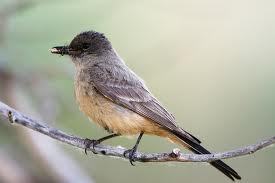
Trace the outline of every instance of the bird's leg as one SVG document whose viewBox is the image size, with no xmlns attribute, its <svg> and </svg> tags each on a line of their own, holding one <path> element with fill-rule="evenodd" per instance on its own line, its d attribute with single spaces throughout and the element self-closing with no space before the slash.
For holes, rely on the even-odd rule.
<svg viewBox="0 0 275 183">
<path fill-rule="evenodd" d="M 99 144 L 104 141 L 108 139 L 112 139 L 111 138 L 119 136 L 119 134 L 113 134 L 106 136 L 96 140 L 92 140 L 87 138 L 84 140 L 85 149 L 85 153 L 87 156 L 87 149 L 91 147 L 92 146 L 93 151 L 95 146 L 95 145 Z"/>
<path fill-rule="evenodd" d="M 125 151 L 124 153 L 124 157 L 126 157 L 127 152 L 129 155 L 129 160 L 131 164 L 132 165 L 134 166 L 133 162 L 135 161 L 134 158 L 134 156 L 136 152 L 141 139 L 144 133 L 145 132 L 141 132 L 133 148 Z"/>
</svg>

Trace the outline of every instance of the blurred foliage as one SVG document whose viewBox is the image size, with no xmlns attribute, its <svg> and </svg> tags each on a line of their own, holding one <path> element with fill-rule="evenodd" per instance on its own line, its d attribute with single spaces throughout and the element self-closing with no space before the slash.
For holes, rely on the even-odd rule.
<svg viewBox="0 0 275 183">
<path fill-rule="evenodd" d="M 56 122 L 51 124 L 67 132 L 85 137 L 96 138 L 103 136 L 107 133 L 93 124 L 89 123 L 87 118 L 80 112 L 74 100 L 73 87 L 73 65 L 67 57 L 61 57 L 50 54 L 49 49 L 54 46 L 68 44 L 74 36 L 82 31 L 93 30 L 105 33 L 121 56 L 131 68 L 145 80 L 151 90 L 176 117 L 180 125 L 200 138 L 205 146 L 214 151 L 220 151 L 233 149 L 273 135 L 275 131 L 275 57 L 274 53 L 275 47 L 275 1 L 241 1 L 209 0 L 181 1 L 177 0 L 167 1 L 141 1 L 61 0 L 59 1 L 35 1 L 35 5 L 17 13 L 9 19 L 5 34 L 5 40 L 1 47 L 0 55 L 7 60 L 8 67 L 18 76 L 23 76 L 31 78 L 41 77 L 46 78 L 49 84 L 45 85 L 56 91 L 56 107 L 58 111 Z M 62 145 L 66 151 L 72 154 L 92 177 L 97 182 L 180 182 L 203 182 L 207 181 L 212 183 L 229 182 L 227 178 L 211 167 L 201 163 L 178 163 L 148 164 L 136 163 L 136 167 L 131 167 L 128 161 L 93 155 L 85 156 L 83 152 L 69 146 Z M 255 183 L 262 182 L 270 183 L 275 181 L 274 171 L 275 167 L 274 148 L 269 148 L 254 155 L 229 160 L 225 161 L 239 172 L 243 178 L 243 182 Z M 140 151 L 152 152 L 169 150 L 176 146 L 163 139 L 147 136 L 141 141 Z M 135 141 L 120 137 L 106 142 L 113 145 L 123 145 L 131 148 Z M 12 138 L 4 130 L 0 129 L 0 145 L 5 148 L 7 143 L 12 143 Z M 25 153 L 21 148 L 13 147 L 17 153 Z M 31 95 L 36 95 L 34 88 L 28 88 Z M 41 105 L 34 101 L 33 106 Z M 6 125 L 5 129 L 14 130 Z"/>
</svg>

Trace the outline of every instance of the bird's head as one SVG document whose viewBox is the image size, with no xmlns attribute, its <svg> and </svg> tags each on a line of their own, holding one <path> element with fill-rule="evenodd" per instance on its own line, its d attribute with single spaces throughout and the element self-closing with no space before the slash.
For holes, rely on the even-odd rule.
<svg viewBox="0 0 275 183">
<path fill-rule="evenodd" d="M 83 58 L 92 57 L 97 57 L 108 54 L 113 51 L 110 41 L 101 33 L 93 31 L 86 31 L 88 32 L 83 32 L 74 37 L 74 38 L 69 45 L 61 46 L 57 46 L 50 49 L 51 53 L 56 54 L 63 55 L 68 55 L 72 58 L 74 62 L 80 62 L 86 59 Z"/>
</svg>

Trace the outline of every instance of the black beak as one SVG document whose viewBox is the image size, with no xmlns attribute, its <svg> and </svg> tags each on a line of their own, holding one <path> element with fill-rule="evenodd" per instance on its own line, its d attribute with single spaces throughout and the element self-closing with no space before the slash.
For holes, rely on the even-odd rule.
<svg viewBox="0 0 275 183">
<path fill-rule="evenodd" d="M 59 54 L 63 56 L 64 55 L 68 55 L 69 53 L 69 47 L 67 46 L 58 46 L 54 47 L 50 49 L 51 53 L 55 54 Z"/>
</svg>

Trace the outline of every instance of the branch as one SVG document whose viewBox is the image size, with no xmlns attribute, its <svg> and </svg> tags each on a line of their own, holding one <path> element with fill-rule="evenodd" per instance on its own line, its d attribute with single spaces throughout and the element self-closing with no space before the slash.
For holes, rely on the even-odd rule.
<svg viewBox="0 0 275 183">
<path fill-rule="evenodd" d="M 175 149 L 171 152 L 157 153 L 153 153 L 147 154 L 139 152 L 136 153 L 134 159 L 135 161 L 144 162 L 165 162 L 169 161 L 188 162 L 209 162 L 221 159 L 226 159 L 251 154 L 270 145 L 275 143 L 275 135 L 273 137 L 245 147 L 234 150 L 218 153 L 200 155 L 194 154 L 186 154 L 180 153 L 180 149 Z M 6 118 L 12 123 L 19 124 L 38 132 L 42 133 L 52 138 L 57 140 L 79 148 L 84 149 L 85 147 L 84 143 L 85 139 L 74 136 L 73 135 L 69 135 L 61 131 L 42 124 L 45 124 L 32 119 L 32 118 L 22 114 L 14 109 L 8 106 L 0 101 L 0 114 Z M 129 157 L 127 153 L 125 158 L 124 156 L 124 152 L 126 148 L 118 146 L 119 147 L 114 147 L 102 144 L 98 144 L 92 149 L 90 148 L 86 150 L 104 155 L 124 158 L 128 159 Z"/>
</svg>

